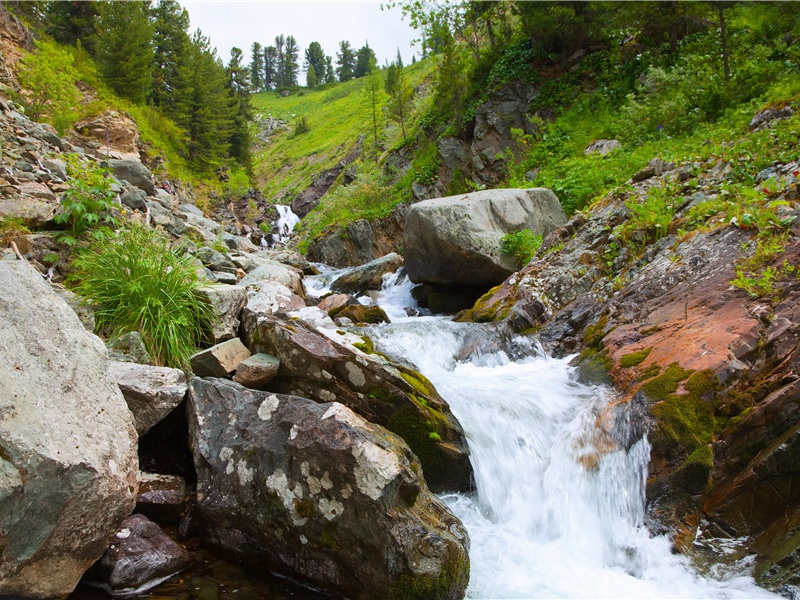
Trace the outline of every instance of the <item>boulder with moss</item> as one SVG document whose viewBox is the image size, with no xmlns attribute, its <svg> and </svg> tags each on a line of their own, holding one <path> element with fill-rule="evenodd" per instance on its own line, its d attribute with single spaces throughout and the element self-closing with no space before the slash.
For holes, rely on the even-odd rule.
<svg viewBox="0 0 800 600">
<path fill-rule="evenodd" d="M 471 489 L 471 472 L 468 448 L 462 428 L 446 403 L 427 379 L 417 372 L 373 352 L 371 345 L 363 338 L 338 330 L 322 311 L 318 311 L 326 318 L 314 324 L 298 317 L 270 316 L 259 317 L 246 342 L 254 352 L 265 352 L 281 359 L 277 377 L 269 383 L 269 389 L 277 392 L 310 398 L 320 402 L 341 402 L 368 420 L 385 427 L 402 437 L 420 459 L 428 486 L 437 491 Z"/>
<path fill-rule="evenodd" d="M 319 403 L 303 398 L 250 390 L 224 379 L 192 379 L 188 412 L 191 444 L 198 476 L 198 509 L 207 541 L 222 552 L 260 573 L 267 570 L 287 575 L 343 598 L 454 599 L 463 597 L 469 574 L 467 533 L 458 519 L 427 488 L 417 459 L 402 439 L 381 427 L 371 424 L 340 403 Z"/>
</svg>

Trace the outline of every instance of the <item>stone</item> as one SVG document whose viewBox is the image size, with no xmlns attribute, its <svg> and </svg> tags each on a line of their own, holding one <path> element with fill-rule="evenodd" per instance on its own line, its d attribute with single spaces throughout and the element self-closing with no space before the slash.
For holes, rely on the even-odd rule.
<svg viewBox="0 0 800 600">
<path fill-rule="evenodd" d="M 277 375 L 280 365 L 280 360 L 273 356 L 262 353 L 257 353 L 245 359 L 239 364 L 233 378 L 233 381 L 251 389 L 262 389 Z"/>
<path fill-rule="evenodd" d="M 407 212 L 404 239 L 405 266 L 411 281 L 441 284 L 496 285 L 517 269 L 516 257 L 503 253 L 501 239 L 505 234 L 527 228 L 538 234 L 546 235 L 566 221 L 558 199 L 551 191 L 543 188 L 491 190 L 425 201 L 412 205 Z"/>
<path fill-rule="evenodd" d="M 301 298 L 305 295 L 302 283 L 303 273 L 296 268 L 255 257 L 252 259 L 260 263 L 257 267 L 246 275 L 238 284 L 250 291 L 258 289 L 261 282 L 275 282 L 287 287 L 294 294 Z"/>
<path fill-rule="evenodd" d="M 235 371 L 241 361 L 250 356 L 250 352 L 239 338 L 234 338 L 197 353 L 190 357 L 190 364 L 194 374 L 203 377 L 207 376 L 214 377 L 226 377 Z"/>
<path fill-rule="evenodd" d="M 60 283 L 56 283 L 50 282 L 51 287 L 61 299 L 65 301 L 75 312 L 84 326 L 88 331 L 93 333 L 95 329 L 95 320 L 94 309 L 73 292 Z"/>
<path fill-rule="evenodd" d="M 617 139 L 612 140 L 602 139 L 592 142 L 584 151 L 584 155 L 596 154 L 604 156 L 621 147 L 621 143 Z"/>
<path fill-rule="evenodd" d="M 338 402 L 319 404 L 308 399 L 250 390 L 229 381 L 193 379 L 190 383 L 189 422 L 191 445 L 198 477 L 198 509 L 208 544 L 258 570 L 268 567 L 339 597 L 366 598 L 403 597 L 412 588 L 417 598 L 462 598 L 468 579 L 468 539 L 463 525 L 428 489 L 419 473 L 419 462 L 402 440 L 384 429 L 368 422 Z"/>
<path fill-rule="evenodd" d="M 246 331 L 250 332 L 246 340 L 253 351 L 267 353 L 280 359 L 281 365 L 278 376 L 270 382 L 270 390 L 310 398 L 319 402 L 339 401 L 370 421 L 387 428 L 403 437 L 422 462 L 427 484 L 435 491 L 469 490 L 471 485 L 471 468 L 467 443 L 462 429 L 447 403 L 424 376 L 373 351 L 370 344 L 361 337 L 338 330 L 323 311 L 309 307 L 325 320 L 308 323 L 298 311 L 290 315 L 258 316 Z"/>
<path fill-rule="evenodd" d="M 756 113 L 749 124 L 749 130 L 753 131 L 762 129 L 775 122 L 791 117 L 795 113 L 791 106 L 786 106 L 782 108 L 770 108 L 764 109 Z"/>
<path fill-rule="evenodd" d="M 247 301 L 242 311 L 241 319 L 245 338 L 249 336 L 252 331 L 258 316 L 291 312 L 306 307 L 306 301 L 281 283 L 270 281 L 262 281 L 257 283 L 248 285 L 246 290 Z"/>
<path fill-rule="evenodd" d="M 193 564 L 193 560 L 187 551 L 168 536 L 159 526 L 140 514 L 134 514 L 123 521 L 115 535 L 113 541 L 100 560 L 87 574 L 87 580 L 117 596 L 123 596 L 139 594 L 159 584 Z"/>
<path fill-rule="evenodd" d="M 126 155 L 133 155 L 133 158 L 138 158 L 138 149 L 137 144 L 139 137 L 138 125 L 127 115 L 121 114 L 117 111 L 107 109 L 98 115 L 76 122 L 73 129 L 84 137 L 98 142 L 104 147 L 109 148 Z"/>
<path fill-rule="evenodd" d="M 390 320 L 382 308 L 376 305 L 367 306 L 357 303 L 345 307 L 336 314 L 336 318 L 346 318 L 356 324 L 368 324 L 389 323 Z"/>
<path fill-rule="evenodd" d="M 136 502 L 136 512 L 143 514 L 148 518 L 160 524 L 171 524 L 176 523 L 180 520 L 184 510 L 186 495 L 186 484 L 184 479 L 177 476 L 143 472 L 139 472 L 139 487 Z"/>
<path fill-rule="evenodd" d="M 35 228 L 41 228 L 52 222 L 54 216 L 57 208 L 57 203 L 31 197 L 16 198 L 15 197 L 0 197 L 0 218 L 14 218 L 22 221 L 29 226 Z"/>
<path fill-rule="evenodd" d="M 0 554 L 0 589 L 4 594 L 32 598 L 53 598 L 70 594 L 88 567 L 101 557 L 122 520 L 133 510 L 137 486 L 137 438 L 132 417 L 114 380 L 109 376 L 106 350 L 101 340 L 86 330 L 72 309 L 52 291 L 40 274 L 24 261 L 0 261 L 0 382 L 0 455 L 0 529 L 3 533 Z"/>
<path fill-rule="evenodd" d="M 331 281 L 330 288 L 336 292 L 355 294 L 363 293 L 369 290 L 380 290 L 382 286 L 384 275 L 396 272 L 403 264 L 403 257 L 396 253 L 392 253 L 360 266 L 350 268 Z"/>
<path fill-rule="evenodd" d="M 121 194 L 120 199 L 121 204 L 133 210 L 139 210 L 144 213 L 147 210 L 147 206 L 145 201 L 146 197 L 146 192 L 137 188 L 126 187 L 125 191 Z"/>
<path fill-rule="evenodd" d="M 110 365 L 110 373 L 117 383 L 134 418 L 138 435 L 142 436 L 183 401 L 187 390 L 185 374 L 181 370 L 172 368 L 112 361 Z"/>
<path fill-rule="evenodd" d="M 219 284 L 208 284 L 198 288 L 195 293 L 209 305 L 214 316 L 211 325 L 211 333 L 214 343 L 219 343 L 237 336 L 240 324 L 241 311 L 247 302 L 247 290 L 237 285 Z"/>
<path fill-rule="evenodd" d="M 63 160 L 48 157 L 41 160 L 42 165 L 50 174 L 55 182 L 63 183 L 67 181 L 66 164 Z"/>
<path fill-rule="evenodd" d="M 664 173 L 675 169 L 674 163 L 667 163 L 658 157 L 655 157 L 649 161 L 646 167 L 632 176 L 631 180 L 635 183 L 641 182 L 654 177 L 660 176 Z"/>
<path fill-rule="evenodd" d="M 122 160 L 112 159 L 107 162 L 109 167 L 117 179 L 126 181 L 130 184 L 146 192 L 148 196 L 155 196 L 155 187 L 152 178 L 151 172 L 139 160 L 125 159 Z"/>
<path fill-rule="evenodd" d="M 109 357 L 112 361 L 127 362 L 149 365 L 155 364 L 146 347 L 139 332 L 133 331 L 116 338 L 110 339 L 107 343 L 109 353 Z"/>
<path fill-rule="evenodd" d="M 202 262 L 206 266 L 212 271 L 219 272 L 225 272 L 235 274 L 237 269 L 236 265 L 220 252 L 211 248 L 205 246 L 200 248 L 196 251 L 196 255 Z"/>
<path fill-rule="evenodd" d="M 358 301 L 352 296 L 348 294 L 340 294 L 332 294 L 322 299 L 317 306 L 320 309 L 324 311 L 333 319 L 339 312 L 346 307 L 358 304 Z"/>
</svg>

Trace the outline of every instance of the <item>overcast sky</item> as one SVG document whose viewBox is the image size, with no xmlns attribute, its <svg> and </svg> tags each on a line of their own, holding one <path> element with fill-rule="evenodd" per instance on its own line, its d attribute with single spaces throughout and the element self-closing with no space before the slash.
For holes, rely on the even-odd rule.
<svg viewBox="0 0 800 600">
<path fill-rule="evenodd" d="M 274 45 L 274 38 L 279 34 L 294 35 L 300 47 L 300 60 L 301 66 L 305 50 L 311 42 L 318 41 L 326 53 L 335 60 L 340 40 L 348 40 L 356 50 L 368 42 L 376 54 L 379 64 L 393 60 L 399 48 L 405 64 L 410 63 L 412 53 L 419 55 L 419 46 L 412 48 L 410 41 L 416 37 L 414 30 L 401 18 L 402 14 L 399 8 L 381 10 L 380 1 L 343 1 L 327 0 L 305 1 L 249 0 L 181 0 L 181 4 L 189 11 L 192 32 L 199 27 L 217 49 L 218 55 L 226 64 L 230 58 L 230 49 L 235 46 L 241 48 L 249 65 L 252 43 L 257 41 L 263 46 Z"/>
</svg>

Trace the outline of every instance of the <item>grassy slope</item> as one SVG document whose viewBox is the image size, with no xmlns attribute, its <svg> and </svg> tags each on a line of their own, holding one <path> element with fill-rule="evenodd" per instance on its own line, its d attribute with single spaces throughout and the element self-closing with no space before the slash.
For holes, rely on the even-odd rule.
<svg viewBox="0 0 800 600">
<path fill-rule="evenodd" d="M 314 90 L 303 89 L 283 98 L 276 92 L 259 93 L 252 97 L 252 103 L 257 114 L 268 115 L 289 122 L 290 128 L 273 136 L 270 143 L 255 152 L 255 171 L 258 185 L 268 199 L 280 201 L 289 201 L 311 184 L 320 173 L 332 167 L 347 154 L 362 134 L 366 134 L 365 144 L 372 144 L 372 112 L 366 89 L 367 78 L 362 78 Z M 385 128 L 386 121 L 382 110 L 388 98 L 383 89 L 381 80 L 381 88 L 378 93 L 379 127 L 385 145 L 390 147 L 399 136 L 394 127 Z M 407 67 L 405 72 L 413 86 L 417 86 L 432 73 L 436 63 L 432 60 L 426 60 Z M 306 116 L 311 131 L 295 136 L 294 123 L 300 116 Z"/>
</svg>

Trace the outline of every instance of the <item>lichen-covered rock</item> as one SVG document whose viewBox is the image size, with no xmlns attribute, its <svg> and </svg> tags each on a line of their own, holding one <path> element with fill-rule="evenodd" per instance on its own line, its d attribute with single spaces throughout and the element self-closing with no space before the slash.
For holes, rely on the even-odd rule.
<svg viewBox="0 0 800 600">
<path fill-rule="evenodd" d="M 275 283 L 279 283 L 290 289 L 293 293 L 302 298 L 304 297 L 304 291 L 302 283 L 302 279 L 303 275 L 302 271 L 290 266 L 277 263 L 264 261 L 262 260 L 260 265 L 245 276 L 237 285 L 246 288 L 250 292 L 258 288 L 260 284 L 266 282 Z"/>
<path fill-rule="evenodd" d="M 114 380 L 108 374 L 107 351 L 100 339 L 85 330 L 73 310 L 50 289 L 39 273 L 23 261 L 0 261 L 0 417 L 0 594 L 33 598 L 51 598 L 70 594 L 86 569 L 102 555 L 119 524 L 133 509 L 137 485 L 138 461 L 136 451 L 137 438 L 132 417 Z"/>
<path fill-rule="evenodd" d="M 280 362 L 278 358 L 267 354 L 257 353 L 243 360 L 238 366 L 233 378 L 234 381 L 246 387 L 253 389 L 263 389 L 278 373 Z"/>
<path fill-rule="evenodd" d="M 384 275 L 398 270 L 403 265 L 403 258 L 396 253 L 391 253 L 373 261 L 347 270 L 332 280 L 330 286 L 333 291 L 342 293 L 355 294 L 363 293 L 369 290 L 381 290 Z"/>
<path fill-rule="evenodd" d="M 332 318 L 336 317 L 339 312 L 346 307 L 358 304 L 358 300 L 354 297 L 348 294 L 332 294 L 322 299 L 316 307 L 324 311 Z"/>
<path fill-rule="evenodd" d="M 280 572 L 335 594 L 356 599 L 381 598 L 461 599 L 468 581 L 468 543 L 464 527 L 427 488 L 419 473 L 419 463 L 401 439 L 384 429 L 369 423 L 339 403 L 319 404 L 308 399 L 249 390 L 229 381 L 193 379 L 190 383 L 189 421 L 191 442 L 198 476 L 198 508 L 207 540 L 224 553 L 263 573 L 265 569 Z"/>
<path fill-rule="evenodd" d="M 124 519 L 115 535 L 109 548 L 87 574 L 87 581 L 103 588 L 115 595 L 129 595 L 141 593 L 157 585 L 191 565 L 193 561 L 188 552 L 173 540 L 157 525 L 141 514 L 136 514 Z"/>
<path fill-rule="evenodd" d="M 128 362 L 110 362 L 110 373 L 117 383 L 134 418 L 138 435 L 142 436 L 183 401 L 187 389 L 185 373 L 178 369 L 137 364 Z"/>
<path fill-rule="evenodd" d="M 236 369 L 241 361 L 250 356 L 250 352 L 238 337 L 215 345 L 208 349 L 202 350 L 190 357 L 190 365 L 193 372 L 199 376 L 226 377 L 232 374 Z"/>
<path fill-rule="evenodd" d="M 379 306 L 375 305 L 369 306 L 363 305 L 359 303 L 344 307 L 336 315 L 337 318 L 346 318 L 357 324 L 369 324 L 388 323 L 390 321 L 384 310 Z"/>
<path fill-rule="evenodd" d="M 517 269 L 517 258 L 502 252 L 502 238 L 505 234 L 527 228 L 538 234 L 547 234 L 564 223 L 564 214 L 557 197 L 548 189 L 536 188 L 527 190 L 511 189 L 498 189 L 425 201 L 412 205 L 407 211 L 404 238 L 405 265 L 411 281 L 439 284 L 497 285 Z"/>
<path fill-rule="evenodd" d="M 257 321 L 248 340 L 249 345 L 255 352 L 265 352 L 280 358 L 281 364 L 278 375 L 270 384 L 270 389 L 283 393 L 306 397 L 321 402 L 339 401 L 370 421 L 385 427 L 401 436 L 421 460 L 427 484 L 436 491 L 470 490 L 472 472 L 468 457 L 469 452 L 462 428 L 446 403 L 427 379 L 416 371 L 392 362 L 373 352 L 370 341 L 323 325 L 316 327 L 298 318 L 292 319 L 280 316 L 261 316 Z"/>
<path fill-rule="evenodd" d="M 211 309 L 214 316 L 211 325 L 211 334 L 214 342 L 217 343 L 237 337 L 240 324 L 240 319 L 242 310 L 247 301 L 247 291 L 241 286 L 221 284 L 209 284 L 198 288 L 195 293 L 206 302 Z"/>
</svg>

